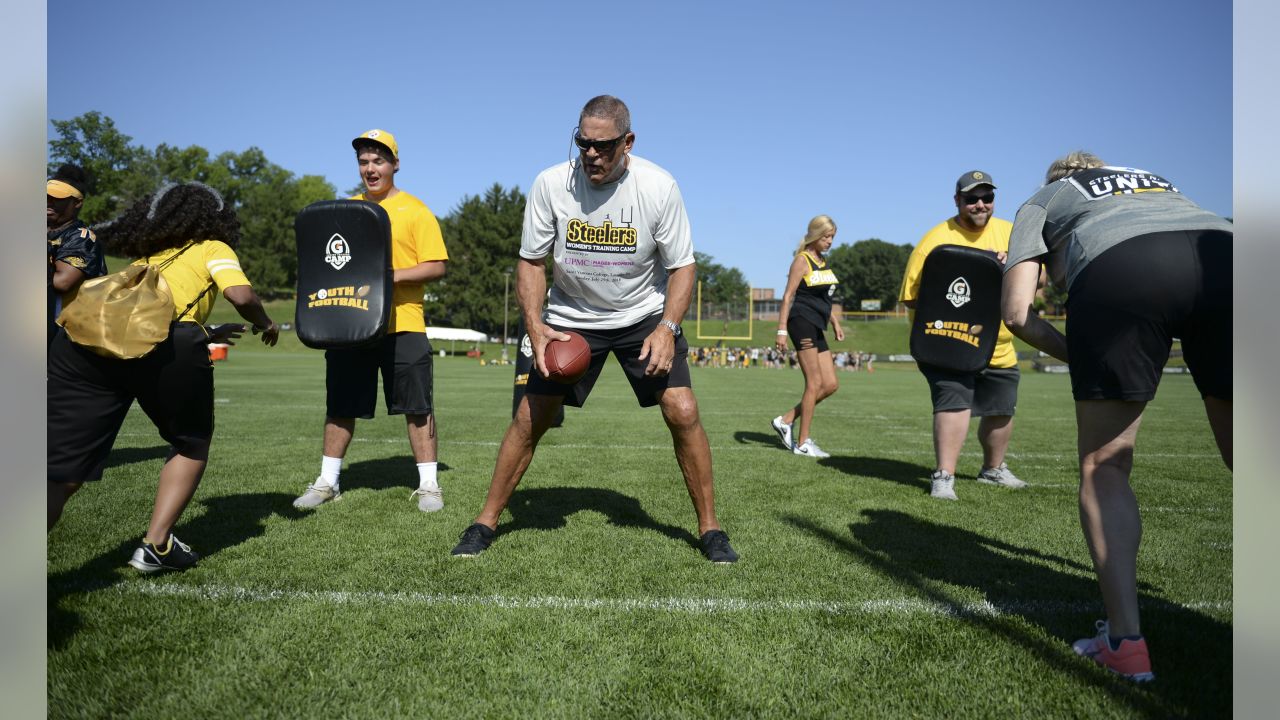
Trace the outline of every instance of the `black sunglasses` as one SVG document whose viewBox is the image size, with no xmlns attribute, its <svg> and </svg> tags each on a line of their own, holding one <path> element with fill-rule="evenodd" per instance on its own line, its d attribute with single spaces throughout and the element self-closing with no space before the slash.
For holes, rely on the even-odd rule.
<svg viewBox="0 0 1280 720">
<path fill-rule="evenodd" d="M 594 148 L 598 154 L 609 154 L 617 147 L 618 143 L 626 137 L 627 132 L 615 138 L 608 140 L 587 140 L 575 132 L 574 141 L 577 146 L 581 151 L 586 152 L 590 149 Z"/>
<path fill-rule="evenodd" d="M 988 205 L 993 204 L 995 197 L 995 193 L 989 193 L 984 195 L 976 195 L 964 194 L 962 197 L 963 202 L 967 205 L 972 205 L 977 203 L 980 201 Z"/>
</svg>

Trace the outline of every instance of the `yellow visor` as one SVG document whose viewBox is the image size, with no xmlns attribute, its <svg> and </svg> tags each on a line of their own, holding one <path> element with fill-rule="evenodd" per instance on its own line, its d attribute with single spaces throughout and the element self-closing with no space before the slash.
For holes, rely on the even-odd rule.
<svg viewBox="0 0 1280 720">
<path fill-rule="evenodd" d="M 72 197 L 83 200 L 84 195 L 77 189 L 68 183 L 58 180 L 52 179 L 47 181 L 47 195 L 57 198 L 65 198 Z"/>
</svg>

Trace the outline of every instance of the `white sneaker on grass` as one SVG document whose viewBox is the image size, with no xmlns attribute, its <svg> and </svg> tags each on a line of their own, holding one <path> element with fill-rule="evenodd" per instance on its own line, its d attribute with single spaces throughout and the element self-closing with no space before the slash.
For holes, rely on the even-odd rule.
<svg viewBox="0 0 1280 720">
<path fill-rule="evenodd" d="M 792 449 L 794 454 L 817 458 L 829 458 L 830 454 L 824 451 L 815 444 L 810 437 Z"/>
<path fill-rule="evenodd" d="M 954 475 L 938 470 L 931 474 L 931 488 L 930 495 L 935 498 L 950 500 L 954 501 L 958 500 L 954 490 L 954 485 L 955 479 Z"/>
<path fill-rule="evenodd" d="M 780 438 L 785 448 L 790 450 L 793 449 L 792 433 L 792 429 L 791 425 L 784 423 L 782 417 L 784 416 L 778 416 L 773 419 L 771 425 Z"/>
<path fill-rule="evenodd" d="M 411 493 L 410 498 L 418 497 L 418 509 L 423 512 L 432 512 L 440 510 L 444 507 L 442 495 L 442 491 L 440 488 L 430 489 L 420 488 L 415 490 Z"/>
<path fill-rule="evenodd" d="M 317 478 L 315 482 L 307 488 L 305 493 L 293 501 L 293 507 L 301 509 L 310 509 L 327 502 L 339 500 L 342 494 L 335 488 Z"/>
<path fill-rule="evenodd" d="M 1007 466 L 1007 464 L 1002 462 L 999 466 L 992 468 L 986 468 L 981 471 L 976 479 L 981 483 L 997 485 L 1010 488 L 1017 489 L 1025 488 L 1029 484 L 1014 475 Z"/>
</svg>

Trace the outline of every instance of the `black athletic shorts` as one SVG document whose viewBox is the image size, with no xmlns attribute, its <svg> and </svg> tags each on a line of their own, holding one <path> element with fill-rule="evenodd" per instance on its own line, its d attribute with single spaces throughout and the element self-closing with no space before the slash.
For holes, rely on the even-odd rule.
<svg viewBox="0 0 1280 720">
<path fill-rule="evenodd" d="M 1159 232 L 1132 238 L 1108 249 L 1090 262 L 1071 284 L 1068 295 L 1066 330 L 1073 395 L 1076 400 L 1112 399 L 1146 402 L 1154 397 L 1174 338 L 1182 340 L 1183 356 L 1201 395 L 1228 400 L 1232 399 L 1232 234 L 1219 231 Z"/>
<path fill-rule="evenodd" d="M 828 351 L 829 347 L 825 339 L 823 327 L 815 326 L 811 321 L 792 313 L 788 318 L 787 327 L 788 334 L 796 350 L 817 349 L 819 353 Z"/>
<path fill-rule="evenodd" d="M 934 412 L 955 411 L 969 409 L 972 417 L 1001 416 L 1011 416 L 1015 414 L 1018 385 L 1020 381 L 1020 371 L 1016 366 L 1008 368 L 987 368 L 977 373 L 960 373 L 920 364 L 919 368 L 928 381 Z"/>
<path fill-rule="evenodd" d="M 327 415 L 333 418 L 372 418 L 376 407 L 378 374 L 380 370 L 387 414 L 429 415 L 433 410 L 433 362 L 431 345 L 424 332 L 393 333 L 368 346 L 326 350 L 326 365 Z"/>
<path fill-rule="evenodd" d="M 173 323 L 169 337 L 143 358 L 125 360 L 103 357 L 74 344 L 61 329 L 48 349 L 47 378 L 47 474 L 49 482 L 85 482 L 99 479 L 120 427 L 135 398 L 165 440 L 181 453 L 191 444 L 202 445 L 211 439 L 214 427 L 213 369 L 208 350 L 208 338 L 201 326 L 191 322 Z"/>
<path fill-rule="evenodd" d="M 675 354 L 670 372 L 665 376 L 645 377 L 644 372 L 650 359 L 638 360 L 644 340 L 659 326 L 661 315 L 657 314 L 626 328 L 600 330 L 552 325 L 554 329 L 561 331 L 573 331 L 582 335 L 591 349 L 591 364 L 584 376 L 572 385 L 558 383 L 543 378 L 535 368 L 530 372 L 525 394 L 536 395 L 559 395 L 564 397 L 565 404 L 575 407 L 582 407 L 591 391 L 611 351 L 622 367 L 640 406 L 649 407 L 658 404 L 657 393 L 670 387 L 692 387 L 687 359 L 689 346 L 683 334 L 675 341 Z"/>
</svg>

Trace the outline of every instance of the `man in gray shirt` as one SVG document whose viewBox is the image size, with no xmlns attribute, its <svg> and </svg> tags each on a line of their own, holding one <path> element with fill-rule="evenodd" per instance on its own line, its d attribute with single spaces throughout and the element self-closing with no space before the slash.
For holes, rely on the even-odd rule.
<svg viewBox="0 0 1280 720">
<path fill-rule="evenodd" d="M 535 180 L 527 200 L 517 276 L 517 293 L 537 371 L 529 375 L 527 389 L 501 445 L 485 504 L 476 521 L 463 532 L 453 556 L 477 556 L 492 543 L 500 516 L 531 460 L 538 442 L 563 405 L 582 407 L 611 352 L 617 357 L 641 407 L 659 405 L 674 440 L 677 459 L 695 509 L 702 551 L 714 563 L 733 563 L 738 557 L 715 516 L 711 454 L 690 380 L 687 343 L 679 326 L 691 301 L 696 274 L 689 224 L 677 183 L 664 169 L 631 153 L 635 138 L 626 104 L 611 95 L 592 98 L 582 110 L 575 138 L 580 157 L 545 170 Z M 582 334 L 591 348 L 591 364 L 585 375 L 572 385 L 547 381 L 544 353 L 548 343 L 569 340 L 564 329 Z M 552 256 L 554 286 L 546 304 L 545 261 Z"/>
</svg>

